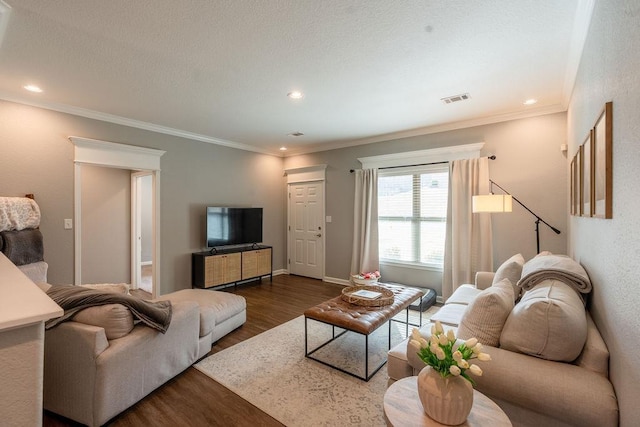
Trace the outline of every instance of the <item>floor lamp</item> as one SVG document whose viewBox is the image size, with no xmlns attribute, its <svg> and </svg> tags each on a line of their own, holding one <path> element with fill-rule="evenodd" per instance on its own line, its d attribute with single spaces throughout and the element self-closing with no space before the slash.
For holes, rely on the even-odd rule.
<svg viewBox="0 0 640 427">
<path fill-rule="evenodd" d="M 537 253 L 540 253 L 539 223 L 542 222 L 557 234 L 562 233 L 558 229 L 550 225 L 502 187 L 490 179 L 490 195 L 477 195 L 472 197 L 472 213 L 487 212 L 495 213 L 500 212 L 512 212 L 512 200 L 517 202 L 519 204 L 536 218 L 535 222 L 536 244 Z M 505 193 L 499 195 L 493 194 L 493 184 Z"/>
</svg>

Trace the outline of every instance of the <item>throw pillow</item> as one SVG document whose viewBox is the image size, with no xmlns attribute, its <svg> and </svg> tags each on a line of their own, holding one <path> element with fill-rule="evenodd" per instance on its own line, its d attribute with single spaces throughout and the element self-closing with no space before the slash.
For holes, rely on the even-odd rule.
<svg viewBox="0 0 640 427">
<path fill-rule="evenodd" d="M 80 311 L 73 317 L 73 321 L 104 328 L 107 339 L 116 339 L 127 335 L 134 328 L 134 321 L 132 313 L 128 308 L 121 304 L 107 304 L 105 305 L 90 307 Z"/>
<path fill-rule="evenodd" d="M 520 288 L 516 286 L 517 283 L 521 277 L 523 267 L 525 260 L 521 254 L 515 254 L 503 263 L 496 271 L 492 285 L 493 285 L 501 281 L 505 278 L 509 279 L 513 287 L 514 294 L 513 297 L 515 302 L 520 295 Z"/>
<path fill-rule="evenodd" d="M 509 279 L 506 278 L 479 293 L 477 297 L 468 305 L 460 321 L 458 329 L 458 338 L 467 339 L 474 337 L 482 344 L 497 347 L 499 343 L 502 330 L 506 320 L 514 306 L 513 287 Z"/>
<path fill-rule="evenodd" d="M 557 361 L 572 362 L 579 356 L 585 344 L 587 333 L 586 311 L 578 293 L 565 283 L 552 279 L 547 279 L 525 293 L 519 303 L 514 307 L 506 321 L 500 339 L 500 345 L 503 349 L 527 354 L 549 360 Z"/>
</svg>

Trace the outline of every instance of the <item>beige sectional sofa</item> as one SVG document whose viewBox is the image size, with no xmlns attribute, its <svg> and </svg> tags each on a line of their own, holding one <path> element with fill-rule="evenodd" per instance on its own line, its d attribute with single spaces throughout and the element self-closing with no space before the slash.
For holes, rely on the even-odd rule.
<svg viewBox="0 0 640 427">
<path fill-rule="evenodd" d="M 246 303 L 244 298 L 230 293 L 198 289 L 186 289 L 158 298 L 172 301 L 172 316 L 168 331 L 163 334 L 142 324 L 133 325 L 133 318 L 127 314 L 127 310 L 114 304 L 86 309 L 77 314 L 74 320 L 62 323 L 45 332 L 44 385 L 43 403 L 45 409 L 89 426 L 98 426 L 105 423 L 187 368 L 210 351 L 212 343 L 243 324 L 246 320 Z M 88 323 L 79 322 L 78 318 Z"/>
<path fill-rule="evenodd" d="M 517 302 L 521 289 L 512 285 L 521 282 L 527 269 L 521 273 L 524 262 L 521 256 L 513 256 L 495 273 L 477 273 L 475 285 L 461 285 L 430 321 L 440 321 L 446 329 L 453 328 L 458 337 L 465 339 L 475 335 L 482 343 L 491 342 L 482 350 L 491 355 L 492 361 L 477 363 L 485 373 L 476 379 L 476 388 L 496 402 L 510 418 L 514 426 L 618 426 L 618 408 L 614 389 L 608 378 L 609 352 L 592 318 L 586 310 L 580 293 L 558 278 L 541 280 L 524 293 Z M 417 374 L 425 366 L 405 340 L 390 350 L 388 356 L 388 372 L 392 381 Z M 428 339 L 432 323 L 420 328 L 420 333 Z"/>
</svg>

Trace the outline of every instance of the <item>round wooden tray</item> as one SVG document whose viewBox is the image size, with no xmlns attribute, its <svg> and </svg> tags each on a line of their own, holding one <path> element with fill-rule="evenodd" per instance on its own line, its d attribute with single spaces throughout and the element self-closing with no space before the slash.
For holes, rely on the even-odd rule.
<svg viewBox="0 0 640 427">
<path fill-rule="evenodd" d="M 366 285 L 362 286 L 357 286 L 345 287 L 342 291 L 341 299 L 347 302 L 362 306 L 375 307 L 379 307 L 392 304 L 394 300 L 394 293 L 385 287 L 373 285 Z M 374 299 L 362 297 L 353 294 L 353 293 L 361 290 L 364 290 L 382 293 L 380 297 Z"/>
</svg>

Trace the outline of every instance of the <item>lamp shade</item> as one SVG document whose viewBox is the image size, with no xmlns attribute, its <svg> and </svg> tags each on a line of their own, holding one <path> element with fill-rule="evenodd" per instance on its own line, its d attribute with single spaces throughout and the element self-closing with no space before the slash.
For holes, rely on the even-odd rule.
<svg viewBox="0 0 640 427">
<path fill-rule="evenodd" d="M 472 197 L 472 213 L 489 212 L 512 212 L 512 196 L 507 194 L 505 195 L 497 195 L 492 194 L 488 195 L 477 195 Z"/>
</svg>

